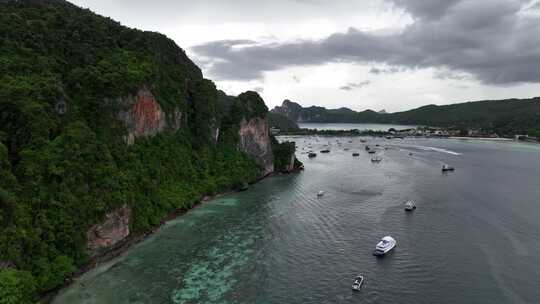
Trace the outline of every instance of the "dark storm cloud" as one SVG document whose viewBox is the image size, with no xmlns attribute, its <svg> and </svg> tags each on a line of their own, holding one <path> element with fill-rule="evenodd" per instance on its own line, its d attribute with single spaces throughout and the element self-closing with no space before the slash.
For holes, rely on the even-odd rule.
<svg viewBox="0 0 540 304">
<path fill-rule="evenodd" d="M 262 77 L 264 72 L 278 70 L 291 66 L 316 65 L 334 62 L 345 62 L 366 64 L 380 63 L 388 66 L 413 69 L 433 67 L 471 74 L 484 83 L 504 85 L 521 82 L 540 82 L 540 18 L 521 14 L 522 6 L 526 3 L 518 0 L 393 0 L 395 6 L 404 9 L 412 15 L 415 22 L 399 33 L 383 35 L 360 31 L 353 28 L 344 33 L 336 33 L 322 40 L 305 40 L 282 43 L 261 44 L 250 40 L 234 41 L 228 40 L 211 42 L 197 46 L 192 49 L 196 55 L 212 59 L 212 64 L 205 66 L 212 75 L 222 79 L 248 80 Z"/>
<path fill-rule="evenodd" d="M 446 11 L 461 1 L 459 0 L 386 0 L 395 4 L 396 6 L 401 7 L 410 12 L 412 16 L 419 18 L 425 18 L 429 19 L 436 18 L 440 17 L 446 13 Z"/>
<path fill-rule="evenodd" d="M 371 82 L 367 80 L 365 81 L 364 81 L 356 83 L 348 83 L 348 84 L 341 87 L 340 86 L 340 90 L 350 91 L 355 89 L 359 89 L 369 85 Z"/>
</svg>

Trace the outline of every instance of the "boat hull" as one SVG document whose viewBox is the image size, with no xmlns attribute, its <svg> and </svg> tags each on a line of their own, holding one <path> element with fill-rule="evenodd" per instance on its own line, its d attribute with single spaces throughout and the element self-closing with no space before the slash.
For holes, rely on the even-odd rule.
<svg viewBox="0 0 540 304">
<path fill-rule="evenodd" d="M 389 245 L 383 248 L 382 248 L 378 246 L 376 248 L 373 252 L 373 255 L 376 256 L 383 256 L 387 254 L 392 251 L 395 247 L 397 243 L 394 239 Z"/>
</svg>

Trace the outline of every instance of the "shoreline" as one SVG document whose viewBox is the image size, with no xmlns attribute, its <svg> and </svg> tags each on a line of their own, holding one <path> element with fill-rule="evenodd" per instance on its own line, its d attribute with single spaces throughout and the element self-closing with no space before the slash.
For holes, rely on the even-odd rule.
<svg viewBox="0 0 540 304">
<path fill-rule="evenodd" d="M 514 141 L 519 142 L 514 139 L 510 138 L 493 137 L 460 137 L 450 136 L 449 139 L 468 140 L 482 140 L 507 142 L 508 141 Z"/>
<path fill-rule="evenodd" d="M 136 245 L 142 242 L 160 230 L 165 224 L 182 216 L 208 202 L 223 196 L 246 191 L 241 189 L 231 189 L 212 195 L 205 195 L 195 202 L 191 208 L 187 209 L 177 209 L 166 215 L 160 220 L 159 224 L 153 227 L 147 231 L 139 234 L 129 235 L 123 240 L 116 244 L 106 251 L 92 258 L 68 277 L 64 281 L 62 285 L 41 295 L 37 303 L 50 304 L 61 291 L 73 285 L 81 277 L 90 271 L 95 269 L 100 265 L 111 261 L 116 258 L 118 258 L 125 254 Z M 259 178 L 248 185 L 252 186 L 258 183 L 269 177 L 290 174 L 294 174 L 300 172 L 300 170 L 294 170 L 288 173 L 278 172 L 272 172 Z"/>
<path fill-rule="evenodd" d="M 447 136 L 406 136 L 402 137 L 394 137 L 389 140 L 410 138 L 415 139 L 415 138 L 430 139 L 444 139 L 467 140 L 489 141 L 502 142 L 533 143 L 531 144 L 540 143 L 540 141 L 528 140 L 516 140 L 512 138 L 498 137 L 469 137 Z M 375 134 L 355 134 L 347 130 L 343 130 L 343 133 L 328 134 L 326 133 L 311 133 L 307 134 L 291 133 L 286 133 L 286 132 L 275 135 L 277 137 L 301 137 L 310 136 L 333 137 L 378 137 L 383 138 L 387 135 Z"/>
</svg>

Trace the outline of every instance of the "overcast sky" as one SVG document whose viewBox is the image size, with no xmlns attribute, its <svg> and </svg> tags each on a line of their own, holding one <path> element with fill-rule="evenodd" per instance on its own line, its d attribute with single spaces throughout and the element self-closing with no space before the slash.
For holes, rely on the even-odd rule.
<svg viewBox="0 0 540 304">
<path fill-rule="evenodd" d="M 400 111 L 428 104 L 444 104 L 484 99 L 523 98 L 540 96 L 540 0 L 267 0 L 70 0 L 76 4 L 112 18 L 130 27 L 161 32 L 175 40 L 202 69 L 206 77 L 215 81 L 219 88 L 234 96 L 246 90 L 257 90 L 270 108 L 279 104 L 286 98 L 306 106 L 317 105 L 333 108 L 345 106 L 357 110 L 371 109 L 375 110 Z"/>
</svg>

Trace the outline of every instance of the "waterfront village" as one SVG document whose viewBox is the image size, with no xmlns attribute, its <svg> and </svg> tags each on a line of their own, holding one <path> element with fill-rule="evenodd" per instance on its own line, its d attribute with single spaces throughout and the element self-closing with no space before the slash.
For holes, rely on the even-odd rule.
<svg viewBox="0 0 540 304">
<path fill-rule="evenodd" d="M 394 128 L 390 128 L 386 131 L 360 130 L 356 129 L 346 130 L 325 130 L 305 129 L 283 132 L 279 129 L 274 127 L 270 128 L 270 132 L 274 135 L 338 135 L 361 136 L 383 136 L 389 139 L 394 138 L 417 137 L 450 138 L 464 138 L 487 139 L 491 139 L 512 140 L 539 143 L 539 138 L 527 135 L 518 134 L 511 136 L 500 136 L 496 133 L 482 130 L 483 129 L 471 129 L 434 127 L 420 126 L 415 128 L 403 129 L 398 130 Z"/>
</svg>

